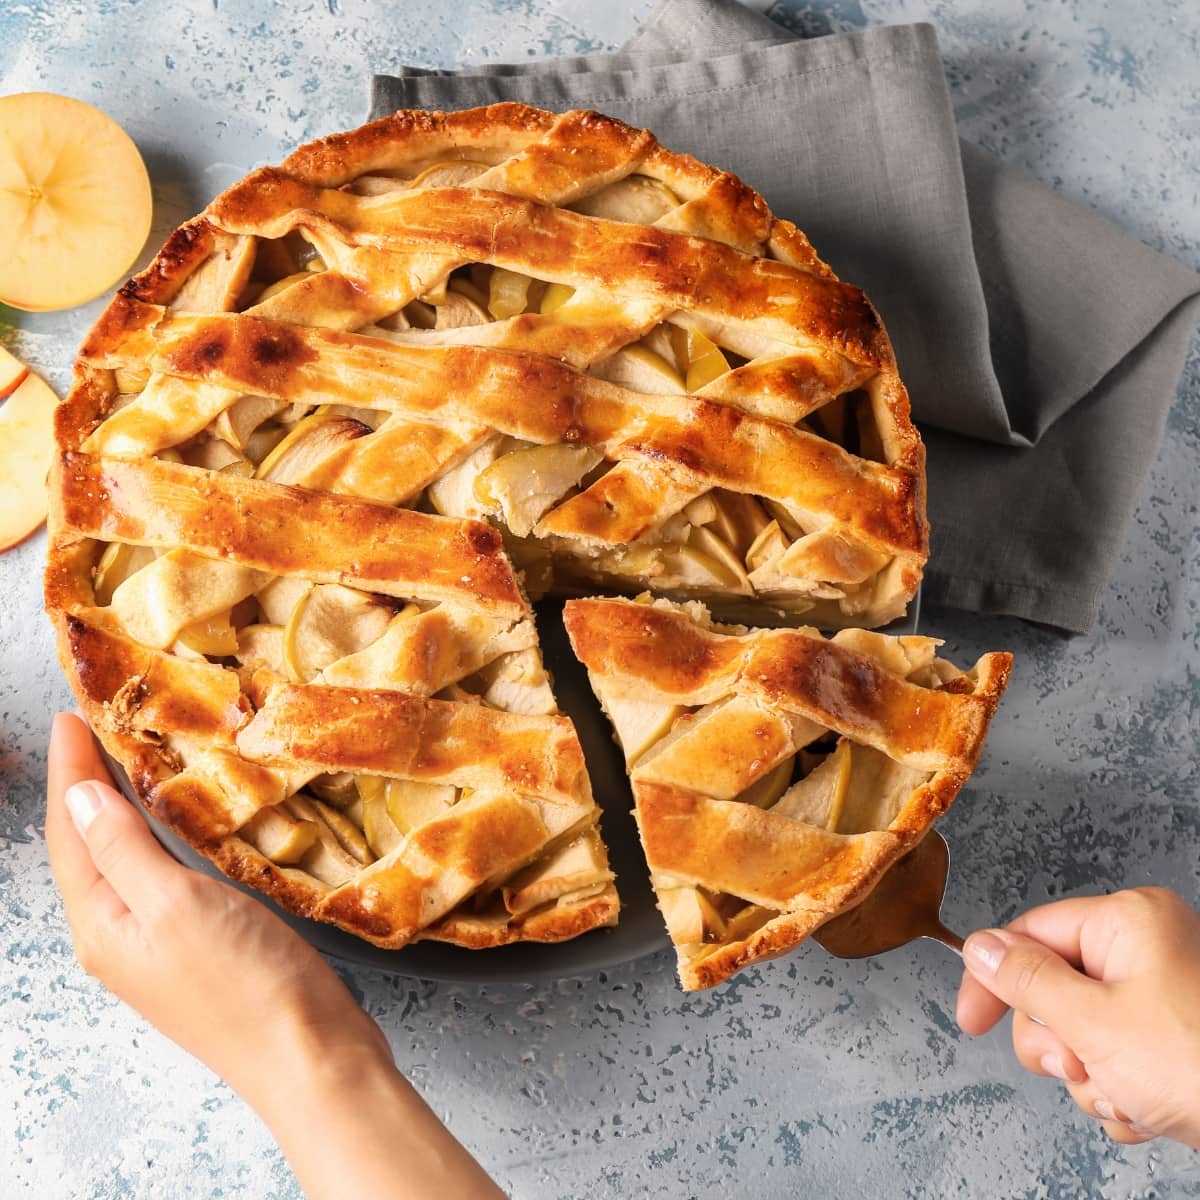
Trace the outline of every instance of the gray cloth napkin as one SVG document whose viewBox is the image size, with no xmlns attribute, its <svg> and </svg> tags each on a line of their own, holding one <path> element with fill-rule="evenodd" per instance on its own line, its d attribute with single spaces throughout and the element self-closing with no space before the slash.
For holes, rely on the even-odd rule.
<svg viewBox="0 0 1200 1200">
<path fill-rule="evenodd" d="M 1080 633 L 1090 627 L 1160 439 L 1200 305 L 1200 277 L 957 137 L 934 30 L 921 23 L 803 41 L 732 0 L 663 0 L 641 32 L 619 53 L 445 72 L 403 67 L 373 80 L 372 116 L 406 107 L 455 109 L 513 99 L 555 110 L 595 108 L 654 131 L 664 144 L 735 172 L 761 191 L 774 211 L 796 222 L 840 276 L 863 287 L 884 317 L 928 447 L 933 554 L 925 577 L 928 600 L 981 612 L 1012 614 Z"/>
</svg>

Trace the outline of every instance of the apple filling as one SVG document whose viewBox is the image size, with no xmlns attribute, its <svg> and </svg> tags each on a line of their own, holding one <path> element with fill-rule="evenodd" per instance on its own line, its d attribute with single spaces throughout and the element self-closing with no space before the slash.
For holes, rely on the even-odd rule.
<svg viewBox="0 0 1200 1200">
<path fill-rule="evenodd" d="M 913 791 L 934 775 L 896 762 L 882 752 L 838 735 L 805 718 L 782 719 L 772 738 L 764 729 L 761 707 L 733 695 L 701 707 L 666 704 L 623 692 L 613 678 L 593 671 L 591 684 L 611 723 L 635 785 L 658 783 L 756 807 L 827 832 L 849 835 L 887 829 Z M 684 960 L 700 961 L 717 946 L 744 939 L 779 915 L 778 909 L 750 902 L 740 896 L 713 891 L 660 871 L 653 878 L 658 901 L 673 942 Z M 879 660 L 887 669 L 920 686 L 937 687 L 963 675 L 951 663 L 936 656 L 939 640 L 914 636 L 893 638 L 863 630 L 844 630 L 834 637 L 839 645 Z M 744 749 L 756 739 L 762 753 L 748 763 Z M 691 605 L 692 617 L 709 626 L 708 613 Z"/>
<path fill-rule="evenodd" d="M 259 699 L 285 683 L 390 689 L 531 715 L 558 711 L 530 619 L 509 621 L 455 604 L 397 599 L 345 586 L 271 575 L 175 549 L 166 551 L 114 542 L 101 548 L 93 569 L 94 621 L 112 624 L 145 646 L 238 669 L 244 692 Z M 366 866 L 401 849 L 407 834 L 470 798 L 471 789 L 342 772 L 286 780 L 287 798 L 258 812 L 238 833 L 273 863 L 302 871 L 331 888 L 349 882 Z M 572 830 L 546 847 L 518 876 L 479 888 L 468 904 L 473 915 L 498 921 L 557 904 L 573 904 L 603 891 L 613 879 L 595 826 Z M 230 440 L 212 437 L 183 448 L 180 456 L 216 470 L 240 470 L 291 485 L 308 478 L 330 450 L 367 431 L 355 416 L 316 412 L 297 419 L 257 462 L 236 453 Z M 194 754 L 187 740 L 167 736 L 167 749 L 186 767 Z M 247 432 L 234 413 L 228 432 L 238 438 Z"/>
<path fill-rule="evenodd" d="M 485 428 L 433 425 L 364 404 L 303 404 L 248 393 L 220 406 L 207 427 L 157 451 L 159 457 L 202 468 L 495 523 L 531 597 L 608 588 L 732 602 L 757 598 L 779 609 L 840 623 L 873 606 L 890 586 L 888 558 L 822 517 L 789 503 L 721 488 L 701 491 L 636 462 L 611 460 L 588 444 L 541 444 Z M 96 607 L 144 645 L 237 667 L 249 692 L 281 682 L 400 688 L 520 713 L 556 712 L 531 625 L 481 629 L 478 616 L 444 604 L 397 600 L 338 585 L 283 579 L 192 555 L 113 543 L 99 553 L 93 576 Z M 593 376 L 646 396 L 702 395 L 817 434 L 865 458 L 885 459 L 871 401 L 852 371 L 808 405 L 770 387 L 770 366 L 796 351 L 681 311 L 647 323 L 626 343 L 578 366 Z M 244 835 L 276 862 L 300 867 L 332 886 L 396 847 L 416 818 L 462 802 L 455 789 L 352 776 L 302 781 L 303 790 L 254 817 Z M 471 263 L 435 277 L 420 296 L 355 331 L 396 343 L 487 345 L 492 330 L 549 317 L 585 326 L 598 294 L 485 263 Z M 333 264 L 340 250 L 303 226 L 279 238 L 242 239 L 219 269 L 196 271 L 174 303 L 178 311 L 284 311 L 280 302 Z M 626 753 L 648 770 L 708 720 L 704 710 L 662 710 L 629 698 L 607 699 Z M 595 888 L 602 855 L 594 831 L 531 863 L 521 884 L 485 894 L 483 907 L 545 903 L 557 880 Z M 568 207 L 593 218 L 650 225 L 669 220 L 683 202 L 660 180 L 635 174 L 599 189 Z M 817 781 L 851 775 L 850 767 L 805 769 L 799 740 L 790 757 L 743 790 L 745 802 L 818 816 Z M 416 164 L 408 176 L 362 175 L 345 189 L 368 198 L 420 187 L 469 187 L 492 163 L 464 160 Z M 133 404 L 149 387 L 168 392 L 189 385 L 138 366 L 121 366 L 110 416 Z M 680 888 L 678 920 L 748 920 L 728 899 Z M 580 536 L 574 514 L 588 509 L 612 520 L 593 536 Z M 423 646 L 458 644 L 454 659 L 416 667 Z M 841 805 L 825 795 L 826 828 L 839 828 Z M 850 761 L 831 748 L 828 763 Z"/>
<path fill-rule="evenodd" d="M 484 428 L 436 425 L 362 405 L 303 405 L 247 394 L 225 408 L 203 432 L 158 454 L 193 465 L 354 495 L 451 516 L 484 519 L 496 524 L 533 600 L 547 593 L 582 595 L 601 587 L 630 594 L 648 586 L 667 596 L 704 598 L 735 619 L 756 599 L 783 613 L 808 613 L 816 623 L 839 627 L 870 613 L 874 624 L 900 614 L 904 605 L 900 563 L 827 517 L 786 502 L 718 488 L 698 492 L 670 473 L 633 460 L 612 461 L 590 446 L 535 443 Z M 643 328 L 626 345 L 576 365 L 590 374 L 646 396 L 700 394 L 812 433 L 870 461 L 886 460 L 873 402 L 850 367 L 807 400 L 796 400 L 793 386 L 773 387 L 772 370 L 787 372 L 797 350 L 680 310 Z M 522 345 L 495 331 L 550 316 L 588 327 L 590 315 L 607 297 L 486 263 L 470 263 L 439 277 L 420 297 L 356 330 L 397 343 Z M 336 261 L 341 248 L 323 242 L 324 233 L 301 226 L 280 239 L 257 238 L 205 306 L 250 311 L 271 306 Z M 568 207 L 601 220 L 668 225 L 683 202 L 663 182 L 637 173 L 602 187 Z M 409 176 L 362 175 L 343 189 L 368 198 L 419 188 L 469 187 L 494 164 L 465 159 L 412 165 Z M 147 371 L 118 369 L 116 411 L 131 402 L 150 381 Z M 183 296 L 176 304 L 185 310 L 196 297 Z"/>
</svg>

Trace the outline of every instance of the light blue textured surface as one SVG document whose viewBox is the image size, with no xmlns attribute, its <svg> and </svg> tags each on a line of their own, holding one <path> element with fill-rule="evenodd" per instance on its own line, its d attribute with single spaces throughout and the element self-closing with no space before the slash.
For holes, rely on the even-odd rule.
<svg viewBox="0 0 1200 1200">
<path fill-rule="evenodd" d="M 849 965 L 810 947 L 709 994 L 680 995 L 666 955 L 550 987 L 447 987 L 353 972 L 347 982 L 385 1029 L 413 1081 L 508 1189 L 518 1197 L 873 1196 L 1183 1197 L 1200 1195 L 1200 1158 L 1175 1146 L 1114 1149 L 1052 1082 L 1023 1077 L 1002 1034 L 971 1043 L 953 1025 L 956 962 L 924 943 L 877 961 Z M 944 825 L 955 851 L 948 920 L 965 930 L 1051 897 L 1155 881 L 1173 884 L 1195 904 L 1200 876 L 1200 803 L 1197 799 L 1199 546 L 1200 356 L 1194 354 L 1097 632 L 1073 641 L 1011 621 L 928 613 L 958 661 L 993 647 L 1013 647 L 1019 663 L 984 765 Z M 0 561 L 0 1197 L 298 1197 L 299 1192 L 262 1126 L 226 1088 L 86 978 L 74 962 L 39 831 L 48 715 L 70 702 L 40 610 L 41 537 Z M 76 3 L 6 0 L 0 7 L 0 93 L 51 89 L 99 103 L 134 135 L 155 176 L 155 245 L 221 187 L 307 138 L 359 123 L 369 71 L 403 62 L 439 66 L 615 47 L 652 7 L 571 0 L 490 0 L 486 3 L 218 0 Z M 787 0 L 774 14 L 808 34 L 925 18 L 937 25 L 963 133 L 1188 263 L 1200 268 L 1200 15 L 1191 0 L 1069 0 L 1042 4 L 1012 0 Z M 0 339 L 62 386 L 94 307 L 35 318 L 0 309 Z M 287 1062 L 263 1064 L 286 1082 Z"/>
</svg>

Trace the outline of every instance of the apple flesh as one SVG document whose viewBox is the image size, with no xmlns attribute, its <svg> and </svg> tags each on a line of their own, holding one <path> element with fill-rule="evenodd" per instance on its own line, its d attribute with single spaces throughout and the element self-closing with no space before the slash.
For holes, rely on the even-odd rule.
<svg viewBox="0 0 1200 1200">
<path fill-rule="evenodd" d="M 47 384 L 6 351 L 0 349 L 0 553 L 21 542 L 41 525 L 47 514 L 46 477 L 54 447 L 54 412 L 59 399 Z"/>
<path fill-rule="evenodd" d="M 130 269 L 145 243 L 151 223 L 153 205 L 149 177 L 135 144 L 111 118 L 85 102 L 47 93 L 25 93 L 0 98 L 0 301 L 30 311 L 60 310 L 85 303 L 109 289 Z"/>
</svg>

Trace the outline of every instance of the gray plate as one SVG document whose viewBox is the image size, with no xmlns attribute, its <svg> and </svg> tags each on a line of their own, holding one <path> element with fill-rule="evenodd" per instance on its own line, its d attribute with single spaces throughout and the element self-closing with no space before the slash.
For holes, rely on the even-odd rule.
<svg viewBox="0 0 1200 1200">
<path fill-rule="evenodd" d="M 622 756 L 612 737 L 611 729 L 591 690 L 585 670 L 572 653 L 561 618 L 562 601 L 543 601 L 535 607 L 545 663 L 554 676 L 557 701 L 577 727 L 596 799 L 603 811 L 602 826 L 623 905 L 617 927 L 593 931 L 568 942 L 553 944 L 522 943 L 478 952 L 440 943 L 419 942 L 398 950 L 384 950 L 329 925 L 295 916 L 249 888 L 233 884 L 265 904 L 320 951 L 332 957 L 403 976 L 454 982 L 519 982 L 560 978 L 592 972 L 646 956 L 670 945 L 651 890 L 632 813 L 632 799 Z M 121 765 L 104 755 L 122 791 L 133 800 L 160 842 L 182 863 L 230 883 L 208 860 L 144 812 Z M 906 617 L 885 629 L 890 634 L 916 633 L 919 594 Z"/>
</svg>

